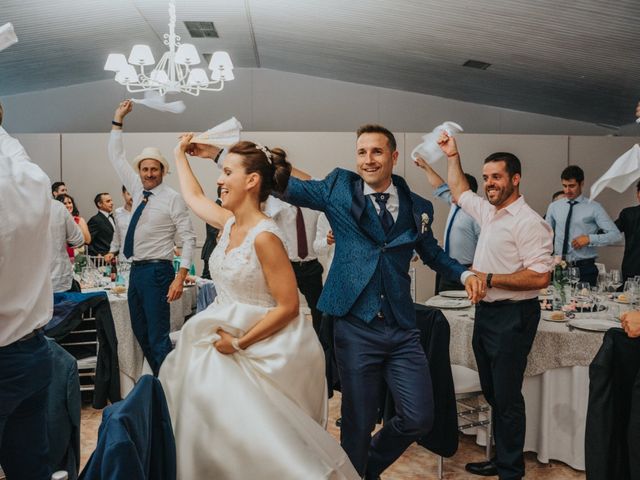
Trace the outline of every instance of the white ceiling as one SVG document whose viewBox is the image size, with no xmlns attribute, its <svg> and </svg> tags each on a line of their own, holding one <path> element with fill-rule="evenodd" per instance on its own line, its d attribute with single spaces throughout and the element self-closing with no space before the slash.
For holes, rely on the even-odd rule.
<svg viewBox="0 0 640 480">
<path fill-rule="evenodd" d="M 194 43 L 202 53 L 226 48 L 237 67 L 259 67 L 434 95 L 449 98 L 603 124 L 622 125 L 631 122 L 640 93 L 640 1 L 636 0 L 388 0 L 176 0 L 178 24 L 177 31 L 183 42 Z M 134 43 L 149 43 L 157 59 L 163 50 L 162 35 L 168 31 L 167 0 L 0 0 L 0 23 L 13 22 L 20 42 L 0 54 L 0 96 L 110 78 L 112 74 L 102 70 L 108 52 L 128 53 Z M 185 20 L 214 21 L 220 39 L 191 39 L 183 24 Z M 469 58 L 493 64 L 487 71 L 475 70 L 460 66 Z"/>
</svg>

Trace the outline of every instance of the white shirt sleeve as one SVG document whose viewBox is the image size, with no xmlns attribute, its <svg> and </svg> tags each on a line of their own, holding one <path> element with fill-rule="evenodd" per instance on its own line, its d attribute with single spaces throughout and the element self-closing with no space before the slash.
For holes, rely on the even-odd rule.
<svg viewBox="0 0 640 480">
<path fill-rule="evenodd" d="M 108 155 L 111 163 L 125 188 L 133 195 L 143 189 L 139 175 L 127 161 L 124 146 L 124 142 L 121 130 L 112 130 L 108 146 Z"/>
<path fill-rule="evenodd" d="M 193 260 L 193 256 L 196 244 L 196 236 L 186 204 L 181 197 L 176 196 L 175 202 L 172 202 L 170 214 L 173 221 L 176 227 L 178 237 L 182 240 L 181 262 L 180 266 L 189 270 Z"/>
</svg>

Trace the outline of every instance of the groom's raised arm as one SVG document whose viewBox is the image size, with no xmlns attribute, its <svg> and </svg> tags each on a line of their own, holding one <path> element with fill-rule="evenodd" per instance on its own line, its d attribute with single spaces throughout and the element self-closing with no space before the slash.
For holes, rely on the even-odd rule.
<svg viewBox="0 0 640 480">
<path fill-rule="evenodd" d="M 312 180 L 310 176 L 294 167 L 292 170 L 292 175 L 289 180 L 287 188 L 283 194 L 282 199 L 293 205 L 312 209 L 324 212 L 327 207 L 329 198 L 329 194 L 333 186 L 338 175 L 338 169 L 334 170 L 322 180 Z"/>
</svg>

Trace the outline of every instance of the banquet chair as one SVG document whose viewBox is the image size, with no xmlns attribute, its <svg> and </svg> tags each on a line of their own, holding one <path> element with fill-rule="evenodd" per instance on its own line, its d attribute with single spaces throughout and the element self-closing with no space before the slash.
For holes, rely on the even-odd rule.
<svg viewBox="0 0 640 480">
<path fill-rule="evenodd" d="M 469 368 L 459 365 L 451 365 L 457 406 L 458 423 L 458 431 L 461 432 L 472 428 L 483 427 L 486 431 L 486 457 L 489 461 L 491 455 L 492 435 L 491 408 L 489 405 L 480 400 L 482 393 L 479 376 L 477 372 Z M 439 455 L 438 464 L 438 478 L 442 480 L 444 471 L 444 457 Z M 474 400 L 474 405 L 470 404 L 469 400 Z"/>
</svg>

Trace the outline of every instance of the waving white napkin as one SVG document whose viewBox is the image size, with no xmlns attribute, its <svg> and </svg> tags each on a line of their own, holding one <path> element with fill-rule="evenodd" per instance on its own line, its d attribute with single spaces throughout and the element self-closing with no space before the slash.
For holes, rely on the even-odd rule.
<svg viewBox="0 0 640 480">
<path fill-rule="evenodd" d="M 15 43 L 17 43 L 18 39 L 14 31 L 13 25 L 11 23 L 7 23 L 0 27 L 0 51 L 4 50 Z"/>
<path fill-rule="evenodd" d="M 157 92 L 147 91 L 144 99 L 132 99 L 133 102 L 144 105 L 155 110 L 179 114 L 183 112 L 186 108 L 184 102 L 178 101 L 166 103 L 164 96 L 160 96 Z"/>
<path fill-rule="evenodd" d="M 228 147 L 238 142 L 240 138 L 240 131 L 242 130 L 242 126 L 238 120 L 234 117 L 227 120 L 200 134 L 193 138 L 192 142 L 206 144 L 214 145 L 218 147 Z"/>
<path fill-rule="evenodd" d="M 445 156 L 437 143 L 439 137 L 442 131 L 446 131 L 450 136 L 454 136 L 457 133 L 463 132 L 463 128 L 455 122 L 447 121 L 434 128 L 432 132 L 426 134 L 422 137 L 423 142 L 414 148 L 411 155 L 414 160 L 419 156 L 426 160 L 429 164 L 433 164 Z"/>
<path fill-rule="evenodd" d="M 599 193 L 606 187 L 608 187 L 620 193 L 624 192 L 628 188 L 640 177 L 640 146 L 636 143 L 632 148 L 617 159 L 604 175 L 603 175 L 591 186 L 590 193 L 590 199 L 594 200 Z"/>
</svg>

